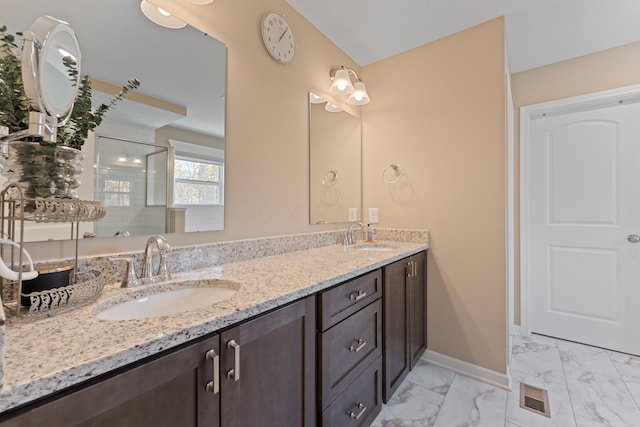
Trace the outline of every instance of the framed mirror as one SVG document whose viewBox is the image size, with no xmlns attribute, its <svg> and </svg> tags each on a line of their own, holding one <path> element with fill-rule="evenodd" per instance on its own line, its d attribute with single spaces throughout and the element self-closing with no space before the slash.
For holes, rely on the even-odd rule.
<svg viewBox="0 0 640 427">
<path fill-rule="evenodd" d="M 130 79 L 140 79 L 141 86 L 106 114 L 104 121 L 84 145 L 85 163 L 78 193 L 81 199 L 96 200 L 110 192 L 96 178 L 97 161 L 99 147 L 95 142 L 100 138 L 112 138 L 123 144 L 122 153 L 137 152 L 136 143 L 151 144 L 169 150 L 171 140 L 204 148 L 193 152 L 212 150 L 220 166 L 219 193 L 223 195 L 224 177 L 226 62 L 226 45 L 189 26 L 179 29 L 167 29 L 154 24 L 141 13 L 139 1 L 117 0 L 106 2 L 98 0 L 52 0 L 42 1 L 0 0 L 0 25 L 6 25 L 11 33 L 26 31 L 39 16 L 48 15 L 67 22 L 77 35 L 82 55 L 82 74 L 91 76 L 94 106 L 107 102 L 110 96 Z M 178 209 L 185 214 L 186 227 L 169 229 L 170 220 L 156 221 L 160 226 L 151 230 L 147 227 L 137 227 L 140 218 L 150 214 L 149 210 L 162 210 L 168 219 L 175 210 L 167 188 L 165 207 L 157 204 L 162 199 L 158 189 L 165 187 L 156 178 L 172 184 L 170 166 L 173 161 L 166 156 L 166 173 L 156 173 L 163 168 L 158 163 L 159 155 L 153 158 L 153 167 L 144 178 L 134 180 L 142 186 L 131 189 L 131 194 L 140 198 L 140 209 L 109 219 L 109 208 L 102 231 L 93 223 L 81 223 L 80 237 L 85 233 L 109 238 L 114 227 L 108 221 L 118 222 L 118 230 L 126 231 L 131 235 L 159 234 L 174 231 L 224 229 L 224 199 L 219 197 L 215 203 L 194 206 L 182 203 Z M 31 240 L 67 239 L 71 235 L 68 229 L 53 231 L 53 226 L 48 229 L 26 234 L 34 236 Z M 147 204 L 148 188 L 154 188 L 153 205 Z M 198 223 L 190 228 L 188 222 L 195 217 Z M 146 174 L 146 168 L 139 168 Z"/>
<path fill-rule="evenodd" d="M 310 202 L 310 224 L 320 224 L 353 221 L 360 221 L 362 217 L 362 158 L 361 137 L 362 131 L 360 118 L 348 112 L 338 105 L 326 101 L 317 95 L 309 93 L 309 104 Z"/>
</svg>

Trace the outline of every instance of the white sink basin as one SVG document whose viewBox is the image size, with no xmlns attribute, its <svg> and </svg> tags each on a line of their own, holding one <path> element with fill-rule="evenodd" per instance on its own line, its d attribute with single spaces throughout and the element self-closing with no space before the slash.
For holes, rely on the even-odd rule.
<svg viewBox="0 0 640 427">
<path fill-rule="evenodd" d="M 380 243 L 363 243 L 361 244 L 357 244 L 353 246 L 354 249 L 364 251 L 390 251 L 396 249 L 396 247 L 392 245 L 388 244 Z"/>
<path fill-rule="evenodd" d="M 216 281 L 214 286 L 192 286 L 188 283 L 184 283 L 178 286 L 174 285 L 173 289 L 158 289 L 153 286 L 147 289 L 136 290 L 123 296 L 116 297 L 93 308 L 93 315 L 99 319 L 108 320 L 123 320 L 142 319 L 170 315 L 208 306 L 226 299 L 234 295 L 240 287 L 233 282 Z"/>
</svg>

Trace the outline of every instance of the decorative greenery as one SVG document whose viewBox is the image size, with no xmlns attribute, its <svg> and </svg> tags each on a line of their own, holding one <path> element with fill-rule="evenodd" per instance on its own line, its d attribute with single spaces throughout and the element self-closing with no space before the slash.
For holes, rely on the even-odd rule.
<svg viewBox="0 0 640 427">
<path fill-rule="evenodd" d="M 27 129 L 29 125 L 29 112 L 34 110 L 25 94 L 22 78 L 20 49 L 16 43 L 16 37 L 8 32 L 6 26 L 0 26 L 0 126 L 8 127 L 10 133 Z M 138 88 L 141 82 L 136 79 L 130 79 L 117 95 L 112 95 L 108 103 L 99 105 L 94 111 L 91 104 L 92 92 L 90 77 L 85 75 L 80 80 L 77 97 L 69 121 L 58 129 L 56 142 L 52 145 L 66 146 L 80 150 L 88 134 L 101 124 L 106 113 L 131 90 Z M 69 76 L 74 77 L 78 75 L 73 62 L 67 59 L 65 64 L 69 70 Z M 41 141 L 41 138 L 24 138 L 33 141 L 39 141 L 43 144 L 50 144 Z M 22 33 L 16 33 L 17 36 L 22 37 Z"/>
</svg>

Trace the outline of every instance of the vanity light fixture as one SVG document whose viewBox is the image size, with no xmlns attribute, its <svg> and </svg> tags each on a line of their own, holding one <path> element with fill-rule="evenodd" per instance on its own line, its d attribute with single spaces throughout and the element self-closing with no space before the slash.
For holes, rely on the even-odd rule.
<svg viewBox="0 0 640 427">
<path fill-rule="evenodd" d="M 367 92 L 364 82 L 360 79 L 355 71 L 342 65 L 341 67 L 330 71 L 330 77 L 332 81 L 329 90 L 330 93 L 336 95 L 348 95 L 347 102 L 353 105 L 364 105 L 370 103 L 370 98 Z M 350 73 L 355 77 L 355 83 L 352 83 Z"/>
<path fill-rule="evenodd" d="M 146 0 L 142 0 L 140 4 L 140 8 L 144 15 L 153 22 L 161 26 L 172 29 L 177 29 L 185 27 L 187 23 L 172 15 L 170 13 Z"/>
</svg>

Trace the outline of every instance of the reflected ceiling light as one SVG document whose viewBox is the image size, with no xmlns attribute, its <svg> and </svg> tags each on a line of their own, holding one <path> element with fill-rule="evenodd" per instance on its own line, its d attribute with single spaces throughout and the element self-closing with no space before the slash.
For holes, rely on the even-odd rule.
<svg viewBox="0 0 640 427">
<path fill-rule="evenodd" d="M 212 3 L 215 0 L 186 0 L 189 2 L 193 4 L 200 5 L 204 5 Z"/>
<path fill-rule="evenodd" d="M 342 66 L 339 68 L 330 70 L 330 77 L 332 81 L 329 90 L 330 94 L 343 95 L 349 95 L 347 102 L 354 105 L 364 105 L 370 103 L 370 98 L 368 94 L 364 83 L 358 76 L 354 70 Z M 352 83 L 351 78 L 352 74 L 355 78 L 355 83 Z"/>
<path fill-rule="evenodd" d="M 325 107 L 325 110 L 329 112 L 338 112 L 343 111 L 343 109 L 337 105 L 333 103 L 329 102 L 328 101 Z"/>
<path fill-rule="evenodd" d="M 312 104 L 320 104 L 326 102 L 326 101 L 323 97 L 312 92 L 310 92 L 309 95 L 309 99 Z"/>
<path fill-rule="evenodd" d="M 186 23 L 172 15 L 168 12 L 162 8 L 158 7 L 146 0 L 142 0 L 140 4 L 140 8 L 144 15 L 149 19 L 155 23 L 164 27 L 173 29 L 177 29 L 185 27 Z"/>
</svg>

